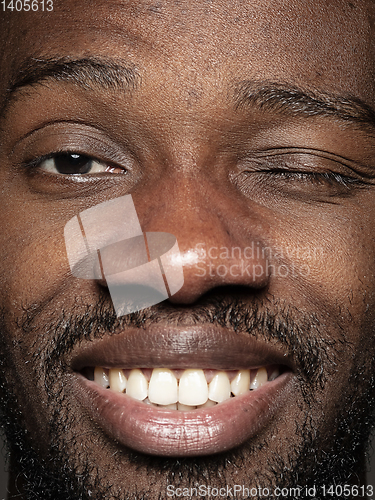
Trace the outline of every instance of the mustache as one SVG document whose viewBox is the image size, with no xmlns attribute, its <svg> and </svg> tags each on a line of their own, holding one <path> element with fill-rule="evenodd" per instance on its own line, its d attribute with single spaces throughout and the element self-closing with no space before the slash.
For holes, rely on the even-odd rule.
<svg viewBox="0 0 375 500">
<path fill-rule="evenodd" d="M 193 305 L 185 306 L 172 304 L 167 301 L 140 311 L 118 318 L 110 300 L 103 293 L 96 304 L 80 307 L 74 306 L 68 310 L 61 310 L 57 318 L 51 318 L 50 322 L 43 320 L 44 327 L 40 327 L 42 310 L 34 307 L 26 310 L 19 327 L 26 333 L 32 330 L 37 333 L 34 347 L 37 357 L 46 370 L 53 371 L 57 365 L 64 366 L 64 358 L 83 341 L 93 341 L 109 335 L 113 336 L 130 327 L 141 331 L 154 324 L 162 323 L 167 326 L 190 326 L 207 324 L 225 328 L 237 333 L 247 334 L 258 340 L 277 342 L 282 345 L 285 351 L 294 358 L 298 371 L 297 376 L 303 379 L 305 383 L 319 385 L 322 389 L 325 384 L 325 367 L 337 365 L 338 345 L 346 341 L 341 331 L 341 338 L 336 340 L 327 333 L 326 325 L 322 336 L 323 327 L 316 313 L 305 314 L 292 305 L 270 297 L 261 298 L 244 296 L 238 287 L 224 287 L 219 291 L 208 293 Z M 39 346 L 43 337 L 44 347 Z"/>
</svg>

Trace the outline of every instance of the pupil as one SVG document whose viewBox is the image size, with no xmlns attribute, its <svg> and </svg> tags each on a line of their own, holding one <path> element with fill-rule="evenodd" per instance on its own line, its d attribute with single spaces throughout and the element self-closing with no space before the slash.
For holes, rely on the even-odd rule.
<svg viewBox="0 0 375 500">
<path fill-rule="evenodd" d="M 60 174 L 84 174 L 89 172 L 91 168 L 92 160 L 88 157 L 83 155 L 77 154 L 64 153 L 56 155 L 54 159 L 55 163 L 55 167 Z"/>
</svg>

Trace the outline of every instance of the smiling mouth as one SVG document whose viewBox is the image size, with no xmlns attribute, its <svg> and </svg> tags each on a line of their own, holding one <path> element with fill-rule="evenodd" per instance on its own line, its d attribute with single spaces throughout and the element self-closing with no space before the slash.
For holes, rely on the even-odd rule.
<svg viewBox="0 0 375 500">
<path fill-rule="evenodd" d="M 101 367 L 86 367 L 81 371 L 82 375 L 102 388 L 118 393 L 125 394 L 136 400 L 160 409 L 186 411 L 210 408 L 232 398 L 246 394 L 250 391 L 256 391 L 261 387 L 275 380 L 287 370 L 285 366 L 271 365 L 252 369 L 230 370 L 220 371 L 211 369 L 207 370 L 191 368 L 185 370 L 164 368 L 144 369 L 137 368 L 131 369 L 112 368 L 108 369 Z"/>
<path fill-rule="evenodd" d="M 283 345 L 257 340 L 254 336 L 238 334 L 224 328 L 207 325 L 188 327 L 173 327 L 158 324 L 142 330 L 129 328 L 114 335 L 108 335 L 99 340 L 78 346 L 70 361 L 73 396 L 91 425 L 113 444 L 147 454 L 173 457 L 208 455 L 223 452 L 242 445 L 262 432 L 269 432 L 269 426 L 274 419 L 278 420 L 295 401 L 298 384 L 293 356 L 285 352 Z"/>
</svg>

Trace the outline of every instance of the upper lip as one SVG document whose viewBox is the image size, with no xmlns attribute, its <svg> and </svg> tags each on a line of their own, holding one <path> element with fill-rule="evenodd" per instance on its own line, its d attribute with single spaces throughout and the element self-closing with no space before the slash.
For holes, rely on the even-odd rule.
<svg viewBox="0 0 375 500">
<path fill-rule="evenodd" d="M 80 346 L 73 354 L 70 365 L 74 371 L 79 371 L 88 366 L 100 366 L 106 368 L 147 368 L 164 367 L 184 369 L 191 368 L 218 369 L 223 370 L 255 368 L 268 365 L 284 365 L 294 372 L 296 368 L 293 359 L 282 344 L 256 338 L 249 333 L 237 333 L 226 328 L 211 325 L 177 326 L 156 324 L 145 329 L 140 328 L 130 328 Z"/>
</svg>

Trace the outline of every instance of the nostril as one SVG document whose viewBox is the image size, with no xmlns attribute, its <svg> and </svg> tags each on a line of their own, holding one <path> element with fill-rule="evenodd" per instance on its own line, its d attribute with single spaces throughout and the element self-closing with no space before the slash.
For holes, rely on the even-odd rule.
<svg viewBox="0 0 375 500">
<path fill-rule="evenodd" d="M 241 248 L 237 246 L 232 248 L 222 246 L 206 247 L 205 248 L 199 247 L 199 251 L 191 254 L 187 260 L 189 264 L 184 267 L 184 284 L 180 291 L 170 298 L 171 303 L 191 304 L 198 300 L 200 296 L 205 294 L 212 289 L 225 286 L 243 286 L 249 289 L 259 290 L 264 288 L 268 285 L 271 273 L 271 269 L 265 252 L 260 247 L 259 249 L 250 247 Z"/>
</svg>

